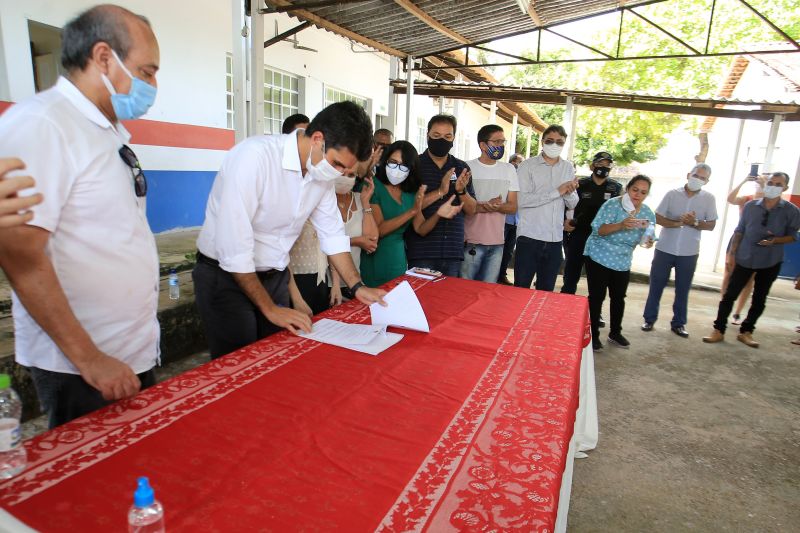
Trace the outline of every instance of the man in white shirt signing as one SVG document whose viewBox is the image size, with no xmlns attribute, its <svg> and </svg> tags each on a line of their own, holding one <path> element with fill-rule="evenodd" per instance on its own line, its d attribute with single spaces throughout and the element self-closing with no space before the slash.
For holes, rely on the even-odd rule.
<svg viewBox="0 0 800 533">
<path fill-rule="evenodd" d="M 208 339 L 212 359 L 234 351 L 284 328 L 294 333 L 311 331 L 311 320 L 307 315 L 290 307 L 288 290 L 289 270 L 289 253 L 308 218 L 317 232 L 321 248 L 357 299 L 366 305 L 381 301 L 385 291 L 364 286 L 350 254 L 350 239 L 346 236 L 334 189 L 334 180 L 358 161 L 367 161 L 372 154 L 372 124 L 364 110 L 352 101 L 329 105 L 313 119 L 306 129 L 283 135 L 259 135 L 245 140 L 228 153 L 216 177 L 209 197 L 204 224 L 197 240 L 198 260 L 193 275 L 197 303 Z"/>
<path fill-rule="evenodd" d="M 0 120 L 0 157 L 18 156 L 36 180 L 35 192 L 42 194 L 43 202 L 30 208 L 34 216 L 27 224 L 0 231 L 0 263 L 12 285 L 16 362 L 29 368 L 41 404 L 48 415 L 51 428 L 106 405 L 110 401 L 132 396 L 155 380 L 152 370 L 159 356 L 159 327 L 156 316 L 159 290 L 158 258 L 154 239 L 145 216 L 146 180 L 136 157 L 127 145 L 130 136 L 119 121 L 138 118 L 146 112 L 155 99 L 159 61 L 159 47 L 148 21 L 118 6 L 104 5 L 89 9 L 67 24 L 63 31 L 61 61 L 66 73 L 55 86 L 11 107 Z"/>
</svg>

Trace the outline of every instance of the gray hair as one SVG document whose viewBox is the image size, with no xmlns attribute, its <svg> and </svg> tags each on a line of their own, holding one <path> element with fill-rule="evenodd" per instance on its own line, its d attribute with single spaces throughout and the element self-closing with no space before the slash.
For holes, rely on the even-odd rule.
<svg viewBox="0 0 800 533">
<path fill-rule="evenodd" d="M 785 181 L 787 188 L 790 180 L 790 178 L 788 174 L 784 172 L 776 171 L 778 172 L 774 172 L 770 175 L 773 177 L 777 176 L 779 177 L 783 177 Z"/>
<path fill-rule="evenodd" d="M 699 163 L 694 166 L 690 172 L 690 174 L 694 174 L 697 170 L 705 170 L 708 174 L 709 178 L 712 172 L 711 166 L 705 163 Z"/>
<path fill-rule="evenodd" d="M 61 62 L 63 67 L 70 72 L 85 69 L 91 57 L 94 46 L 99 42 L 105 42 L 116 52 L 121 60 L 125 60 L 131 48 L 131 40 L 127 18 L 135 17 L 150 27 L 150 23 L 145 17 L 137 15 L 119 6 L 107 4 L 93 7 L 80 14 L 66 25 L 63 29 Z"/>
</svg>

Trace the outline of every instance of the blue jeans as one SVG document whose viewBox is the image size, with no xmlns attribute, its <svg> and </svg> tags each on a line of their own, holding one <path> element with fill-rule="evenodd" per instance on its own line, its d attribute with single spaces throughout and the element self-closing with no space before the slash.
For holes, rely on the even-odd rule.
<svg viewBox="0 0 800 533">
<path fill-rule="evenodd" d="M 553 292 L 563 257 L 562 248 L 562 242 L 549 242 L 532 239 L 521 235 L 517 240 L 515 257 L 514 274 L 514 286 L 519 287 L 530 288 L 535 274 L 536 280 L 535 289 Z"/>
<path fill-rule="evenodd" d="M 409 268 L 417 267 L 430 269 L 440 271 L 443 275 L 453 277 L 460 277 L 462 260 L 434 259 L 418 259 L 416 260 L 409 260 Z"/>
<path fill-rule="evenodd" d="M 669 279 L 671 270 L 675 268 L 675 296 L 673 304 L 673 315 L 670 327 L 676 328 L 687 325 L 688 296 L 699 255 L 687 256 L 679 256 L 667 253 L 656 249 L 651 265 L 649 291 L 643 315 L 645 322 L 655 323 L 658 317 L 660 303 L 663 291 Z"/>
<path fill-rule="evenodd" d="M 476 280 L 491 283 L 497 283 L 503 252 L 504 245 L 483 245 L 466 243 L 464 249 L 464 260 L 461 267 L 461 277 L 465 279 Z"/>
</svg>

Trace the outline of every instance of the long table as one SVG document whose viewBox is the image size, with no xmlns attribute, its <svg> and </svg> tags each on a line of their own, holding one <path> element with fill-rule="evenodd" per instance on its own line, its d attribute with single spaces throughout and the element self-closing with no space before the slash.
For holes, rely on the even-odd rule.
<svg viewBox="0 0 800 533">
<path fill-rule="evenodd" d="M 431 326 L 429 334 L 407 331 L 402 342 L 374 357 L 280 333 L 152 387 L 129 400 L 120 402 L 27 441 L 29 468 L 18 477 L 0 484 L 0 505 L 19 520 L 40 531 L 123 531 L 137 476 L 147 475 L 165 509 L 168 531 L 480 531 L 517 529 L 547 532 L 565 530 L 574 452 L 593 448 L 597 440 L 597 416 L 586 298 L 448 278 L 433 282 L 407 278 L 418 294 Z M 320 315 L 353 323 L 370 323 L 369 309 L 357 302 L 349 302 Z"/>
</svg>

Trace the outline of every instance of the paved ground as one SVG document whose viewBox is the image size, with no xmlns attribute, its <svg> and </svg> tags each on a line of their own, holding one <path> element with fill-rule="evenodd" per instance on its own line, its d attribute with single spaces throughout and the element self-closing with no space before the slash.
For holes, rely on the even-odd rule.
<svg viewBox="0 0 800 533">
<path fill-rule="evenodd" d="M 699 339 L 710 330 L 719 297 L 717 292 L 694 290 L 691 296 L 689 340 L 681 339 L 668 330 L 672 290 L 667 288 L 662 306 L 662 319 L 651 333 L 639 331 L 647 284 L 631 283 L 623 331 L 632 343 L 630 351 L 609 347 L 595 355 L 600 424 L 600 441 L 597 449 L 576 463 L 569 521 L 569 532 L 763 531 L 768 532 L 800 531 L 800 386 L 800 347 L 791 345 L 800 309 L 800 300 L 790 281 L 778 280 L 755 336 L 763 343 L 760 349 L 751 349 L 735 341 L 735 330 L 729 330 L 725 344 L 705 345 Z M 158 236 L 162 263 L 182 263 L 185 255 L 193 250 L 194 231 Z M 208 360 L 206 354 L 198 354 L 160 370 L 163 380 Z M 720 275 L 704 272 L 696 277 L 703 286 L 719 286 Z M 40 418 L 24 425 L 26 437 L 41 431 L 45 424 Z M 587 294 L 583 283 L 578 293 Z"/>
</svg>

